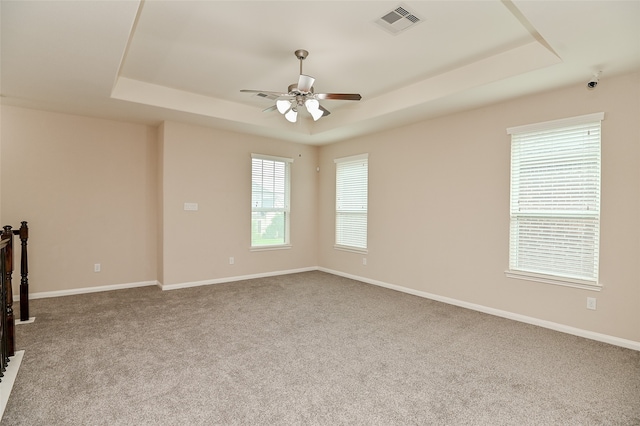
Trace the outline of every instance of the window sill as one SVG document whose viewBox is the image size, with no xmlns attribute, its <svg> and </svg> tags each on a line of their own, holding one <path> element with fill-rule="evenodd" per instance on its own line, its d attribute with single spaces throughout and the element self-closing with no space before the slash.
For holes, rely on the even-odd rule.
<svg viewBox="0 0 640 426">
<path fill-rule="evenodd" d="M 347 246 L 338 245 L 334 245 L 334 248 L 338 250 L 356 253 L 363 254 L 367 254 L 369 250 L 360 248 Z"/>
<path fill-rule="evenodd" d="M 262 246 L 250 247 L 250 251 L 260 251 L 281 250 L 290 249 L 292 248 L 291 244 L 287 244 L 283 245 L 278 245 Z"/>
<path fill-rule="evenodd" d="M 601 291 L 603 286 L 601 284 L 593 283 L 588 281 L 566 278 L 555 276 L 512 270 L 506 270 L 505 275 L 509 278 L 517 279 L 540 282 L 550 284 L 583 289 L 594 291 Z"/>
</svg>

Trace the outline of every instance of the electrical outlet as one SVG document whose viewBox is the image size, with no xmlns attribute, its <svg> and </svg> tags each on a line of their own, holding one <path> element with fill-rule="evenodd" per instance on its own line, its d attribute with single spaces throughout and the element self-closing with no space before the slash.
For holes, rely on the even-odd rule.
<svg viewBox="0 0 640 426">
<path fill-rule="evenodd" d="M 234 258 L 235 257 L 229 257 L 229 264 L 232 265 L 233 265 L 235 261 Z"/>
<path fill-rule="evenodd" d="M 366 266 L 367 264 L 367 259 L 368 258 L 364 257 L 362 259 L 362 264 Z"/>
<path fill-rule="evenodd" d="M 95 264 L 94 265 L 94 272 L 96 272 L 96 273 L 101 271 L 101 264 L 97 263 Z"/>
<path fill-rule="evenodd" d="M 596 310 L 596 298 L 591 297 L 587 297 L 587 309 L 594 310 Z"/>
</svg>

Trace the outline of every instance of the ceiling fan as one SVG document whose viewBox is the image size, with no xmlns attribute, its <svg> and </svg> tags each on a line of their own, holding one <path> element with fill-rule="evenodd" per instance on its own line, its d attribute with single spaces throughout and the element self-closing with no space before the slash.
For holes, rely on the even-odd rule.
<svg viewBox="0 0 640 426">
<path fill-rule="evenodd" d="M 299 108 L 304 106 L 316 122 L 321 117 L 331 114 L 328 110 L 320 105 L 319 100 L 349 100 L 358 101 L 362 98 L 360 94 L 328 93 L 314 93 L 313 85 L 316 78 L 302 74 L 302 61 L 308 56 L 309 52 L 305 50 L 299 49 L 294 52 L 295 56 L 300 60 L 300 74 L 298 82 L 290 85 L 289 85 L 287 93 L 268 91 L 241 89 L 241 92 L 250 93 L 256 93 L 260 96 L 267 98 L 276 99 L 276 104 L 264 110 L 264 112 L 278 110 L 289 122 L 296 122 Z"/>
</svg>

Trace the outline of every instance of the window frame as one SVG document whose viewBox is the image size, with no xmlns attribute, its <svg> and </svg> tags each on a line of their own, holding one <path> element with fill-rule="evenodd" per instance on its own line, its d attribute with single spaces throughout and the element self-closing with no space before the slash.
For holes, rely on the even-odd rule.
<svg viewBox="0 0 640 426">
<path fill-rule="evenodd" d="M 335 210 L 334 248 L 340 250 L 355 252 L 364 254 L 368 253 L 368 202 L 369 172 L 368 153 L 333 159 L 336 166 L 336 171 L 335 175 L 336 179 Z M 351 164 L 363 163 L 363 161 L 366 165 L 366 177 L 364 193 L 355 194 L 360 198 L 361 209 L 364 197 L 364 211 L 356 212 L 353 209 L 341 208 L 344 203 L 339 198 L 343 192 L 340 186 L 340 179 L 339 175 L 341 168 L 345 167 Z M 340 216 L 345 217 L 345 215 L 364 215 L 364 236 L 356 234 L 362 234 L 362 229 L 356 230 L 355 233 L 344 235 L 346 229 L 340 226 Z M 353 240 L 364 239 L 364 246 L 360 245 L 347 244 L 349 239 Z"/>
<path fill-rule="evenodd" d="M 505 273 L 508 278 L 522 279 L 598 291 L 603 287 L 599 279 L 599 254 L 601 211 L 600 207 L 602 168 L 602 128 L 601 123 L 604 119 L 604 112 L 515 127 L 508 128 L 507 133 L 511 135 L 510 196 L 509 266 Z M 523 194 L 528 195 L 523 191 L 514 191 L 514 186 L 520 188 L 522 176 L 515 176 L 521 165 L 513 165 L 519 160 L 515 157 L 514 139 L 531 136 L 538 132 L 551 132 L 557 129 L 556 140 L 559 134 L 565 134 L 568 129 L 577 126 L 586 126 L 597 122 L 599 131 L 597 142 L 597 176 L 591 179 L 586 187 L 595 198 L 590 204 L 584 202 L 585 206 L 580 210 L 563 211 L 558 208 L 542 213 L 537 213 L 536 220 L 548 222 L 550 228 L 553 221 L 574 220 L 576 225 L 591 226 L 592 231 L 591 244 L 581 250 L 591 252 L 589 267 L 590 272 L 581 277 L 572 274 L 567 270 L 557 271 L 518 267 L 521 261 L 516 257 L 522 254 L 515 246 L 521 234 L 515 232 L 517 221 L 524 217 L 529 218 L 535 216 L 534 209 L 522 211 L 518 202 Z M 593 156 L 594 146 L 580 153 L 581 162 L 585 163 L 589 153 Z M 544 156 L 545 161 L 559 162 L 560 154 L 556 156 Z M 561 195 L 575 188 L 565 183 Z M 557 185 L 562 184 L 562 176 L 552 181 Z M 541 143 L 544 138 L 540 137 L 533 143 Z M 542 241 L 544 234 L 534 234 Z M 560 239 L 559 233 L 553 234 L 553 238 Z M 546 204 L 551 205 L 549 198 L 544 198 Z M 561 197 L 554 199 L 559 202 L 565 200 Z M 573 142 L 565 141 L 567 147 Z M 532 177 L 529 183 L 536 183 Z M 539 249 L 538 254 L 542 253 L 544 249 Z M 582 231 L 583 236 L 589 232 Z M 516 213 L 516 203 L 518 208 Z"/>
<path fill-rule="evenodd" d="M 291 216 L 291 205 L 290 201 L 291 193 L 291 163 L 293 163 L 293 158 L 288 158 L 262 154 L 252 153 L 251 156 L 251 208 L 250 231 L 250 251 L 276 250 L 291 248 L 290 224 Z M 283 207 L 260 207 L 254 206 L 254 160 L 267 161 L 284 164 L 284 177 L 283 188 L 284 194 Z M 284 236 L 283 243 L 254 245 L 254 213 L 263 212 L 283 213 L 284 217 Z M 262 176 L 264 179 L 264 172 Z"/>
</svg>

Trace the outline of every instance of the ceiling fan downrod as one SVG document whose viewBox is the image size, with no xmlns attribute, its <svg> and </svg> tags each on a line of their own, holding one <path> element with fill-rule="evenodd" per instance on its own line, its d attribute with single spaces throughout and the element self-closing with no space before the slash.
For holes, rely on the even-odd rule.
<svg viewBox="0 0 640 426">
<path fill-rule="evenodd" d="M 309 52 L 303 49 L 299 49 L 294 52 L 295 56 L 299 59 L 300 63 L 300 74 L 302 74 L 302 61 L 308 56 Z"/>
</svg>

